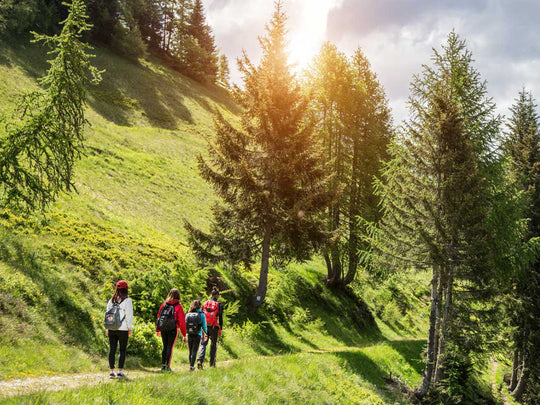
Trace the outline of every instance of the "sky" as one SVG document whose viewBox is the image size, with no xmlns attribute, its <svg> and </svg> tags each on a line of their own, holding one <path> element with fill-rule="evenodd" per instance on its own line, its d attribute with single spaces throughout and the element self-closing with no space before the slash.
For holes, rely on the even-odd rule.
<svg viewBox="0 0 540 405">
<path fill-rule="evenodd" d="M 533 96 L 540 97 L 540 0 L 282 0 L 288 17 L 290 61 L 300 69 L 308 63 L 324 41 L 329 41 L 350 56 L 359 46 L 370 61 L 373 69 L 386 91 L 396 125 L 408 117 L 406 101 L 409 95 L 409 84 L 414 74 L 420 73 L 424 64 L 429 64 L 433 48 L 440 49 L 450 31 L 454 30 L 464 39 L 475 60 L 474 65 L 487 84 L 488 95 L 494 99 L 500 114 L 509 116 L 508 110 L 523 87 L 533 92 Z M 240 79 L 236 66 L 236 59 L 244 49 L 253 62 L 258 62 L 261 52 L 257 37 L 265 34 L 265 24 L 270 20 L 274 7 L 274 0 L 203 0 L 207 15 L 207 21 L 212 28 L 219 48 L 229 59 L 232 80 L 239 83 Z"/>
</svg>

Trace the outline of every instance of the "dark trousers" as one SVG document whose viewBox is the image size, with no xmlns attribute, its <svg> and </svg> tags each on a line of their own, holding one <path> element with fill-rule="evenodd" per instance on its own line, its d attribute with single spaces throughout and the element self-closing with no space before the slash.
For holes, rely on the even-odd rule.
<svg viewBox="0 0 540 405">
<path fill-rule="evenodd" d="M 200 342 L 201 342 L 201 336 L 197 335 L 188 335 L 189 360 L 190 366 L 190 367 L 194 367 L 197 356 L 198 351 Z"/>
<path fill-rule="evenodd" d="M 210 355 L 210 366 L 215 366 L 217 347 L 217 343 L 219 330 L 219 326 L 208 326 L 207 339 L 201 338 L 201 344 L 197 361 L 203 362 L 205 357 L 206 350 L 209 340 L 211 340 Z"/>
<path fill-rule="evenodd" d="M 161 336 L 163 344 L 162 357 L 162 365 L 166 365 L 170 366 L 171 358 L 172 358 L 173 348 L 175 344 L 178 332 L 175 328 L 173 331 L 167 331 L 161 332 Z"/>
<path fill-rule="evenodd" d="M 123 370 L 124 366 L 128 339 L 128 331 L 120 330 L 109 330 L 108 335 L 110 347 L 109 354 L 109 363 L 110 369 L 115 369 L 115 356 L 118 343 L 120 347 L 119 352 L 119 356 L 118 367 Z"/>
</svg>

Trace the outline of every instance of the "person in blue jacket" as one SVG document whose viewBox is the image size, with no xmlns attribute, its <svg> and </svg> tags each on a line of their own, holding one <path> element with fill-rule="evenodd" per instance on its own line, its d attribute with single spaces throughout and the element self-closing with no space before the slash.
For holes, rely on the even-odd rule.
<svg viewBox="0 0 540 405">
<path fill-rule="evenodd" d="M 207 328 L 206 317 L 204 313 L 201 309 L 202 304 L 200 300 L 194 300 L 191 304 L 185 320 L 188 336 L 189 359 L 190 365 L 190 371 L 194 371 L 196 367 L 194 367 L 199 347 L 203 333 L 207 334 Z"/>
</svg>

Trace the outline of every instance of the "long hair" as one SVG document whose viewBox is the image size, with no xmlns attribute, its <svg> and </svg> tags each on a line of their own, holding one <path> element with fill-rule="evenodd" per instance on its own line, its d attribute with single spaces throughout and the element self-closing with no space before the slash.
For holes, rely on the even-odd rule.
<svg viewBox="0 0 540 405">
<path fill-rule="evenodd" d="M 188 312 L 195 312 L 199 309 L 201 308 L 201 301 L 199 300 L 194 300 L 191 304 Z"/>
<path fill-rule="evenodd" d="M 166 302 L 171 302 L 175 300 L 180 300 L 180 294 L 178 289 L 174 288 L 169 291 L 169 292 L 166 299 Z"/>
<path fill-rule="evenodd" d="M 121 302 L 128 297 L 128 288 L 119 288 L 117 287 L 111 299 L 111 301 L 115 303 L 119 303 Z"/>
</svg>

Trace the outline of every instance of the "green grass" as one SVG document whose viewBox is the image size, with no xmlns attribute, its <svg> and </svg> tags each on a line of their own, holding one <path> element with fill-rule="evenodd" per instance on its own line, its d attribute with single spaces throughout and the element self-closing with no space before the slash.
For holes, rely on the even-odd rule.
<svg viewBox="0 0 540 405">
<path fill-rule="evenodd" d="M 33 395 L 8 399 L 10 403 L 31 403 L 35 404 L 56 403 L 115 403 L 148 404 L 176 402 L 190 404 L 222 403 L 226 404 L 298 403 L 314 404 L 335 403 L 367 404 L 406 403 L 402 397 L 385 386 L 384 378 L 390 371 L 407 376 L 407 382 L 418 383 L 420 376 L 401 354 L 390 345 L 383 344 L 361 348 L 346 348 L 331 352 L 306 353 L 259 358 L 248 358 L 231 363 L 218 365 L 218 369 L 206 369 L 202 372 L 190 373 L 182 372 L 120 382 L 116 381 L 98 386 L 54 393 L 38 393 Z"/>
</svg>

